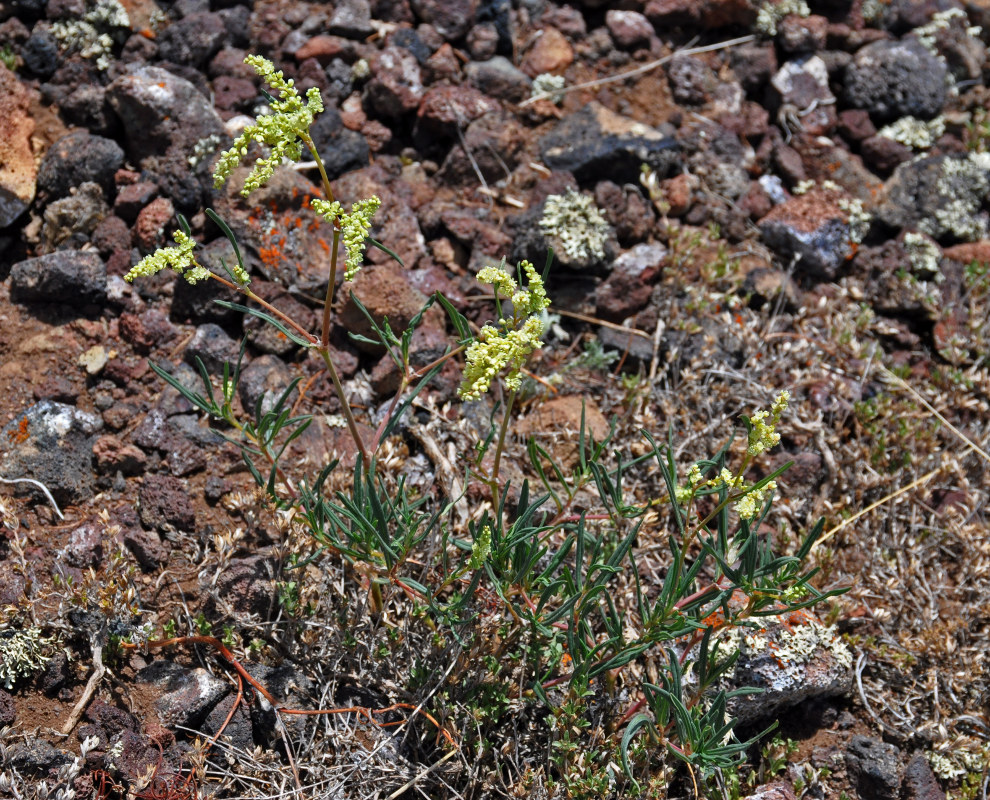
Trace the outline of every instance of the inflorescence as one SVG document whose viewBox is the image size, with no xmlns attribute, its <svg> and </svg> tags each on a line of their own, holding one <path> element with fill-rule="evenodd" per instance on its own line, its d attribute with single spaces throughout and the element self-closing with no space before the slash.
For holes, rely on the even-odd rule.
<svg viewBox="0 0 990 800">
<path fill-rule="evenodd" d="M 519 268 L 526 277 L 527 288 L 523 290 L 503 267 L 490 266 L 479 271 L 477 279 L 480 283 L 492 285 L 498 299 L 500 295 L 512 298 L 513 318 L 501 318 L 496 326 L 488 324 L 482 327 L 475 342 L 467 348 L 463 382 L 458 393 L 463 400 L 477 400 L 488 390 L 493 379 L 504 369 L 508 368 L 504 383 L 511 392 L 517 390 L 521 383 L 521 370 L 530 354 L 541 346 L 545 326 L 541 314 L 549 305 L 542 278 L 530 262 L 522 261 Z"/>
<path fill-rule="evenodd" d="M 245 197 L 265 183 L 285 158 L 298 162 L 302 156 L 303 142 L 309 140 L 309 129 L 316 114 L 325 110 L 318 87 L 307 90 L 305 105 L 294 86 L 293 79 L 285 80 L 282 71 L 276 71 L 272 62 L 260 56 L 250 55 L 244 58 L 280 97 L 271 101 L 272 114 L 259 117 L 238 136 L 230 149 L 222 153 L 214 172 L 214 186 L 219 189 L 245 156 L 252 141 L 256 141 L 269 147 L 271 152 L 267 158 L 258 158 L 240 193 Z"/>
</svg>

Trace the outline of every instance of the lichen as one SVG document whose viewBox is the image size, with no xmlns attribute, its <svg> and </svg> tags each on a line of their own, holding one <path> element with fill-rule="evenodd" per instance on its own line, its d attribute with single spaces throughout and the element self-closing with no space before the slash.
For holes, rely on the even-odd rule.
<svg viewBox="0 0 990 800">
<path fill-rule="evenodd" d="M 84 58 L 94 61 L 98 69 L 105 70 L 109 67 L 116 34 L 130 28 L 130 19 L 124 7 L 116 0 L 96 0 L 95 4 L 80 19 L 56 20 L 50 24 L 50 31 L 64 52 L 77 52 Z"/>
<path fill-rule="evenodd" d="M 990 153 L 971 153 L 966 158 L 944 158 L 941 172 L 936 182 L 936 190 L 944 201 L 942 206 L 934 210 L 932 216 L 921 220 L 917 226 L 920 232 L 928 234 L 936 239 L 949 234 L 966 241 L 977 241 L 988 234 L 987 219 L 979 214 L 980 207 L 990 191 Z"/>
<path fill-rule="evenodd" d="M 559 241 L 564 253 L 570 260 L 577 261 L 588 259 L 599 260 L 605 256 L 604 247 L 610 232 L 609 225 L 591 197 L 570 188 L 562 195 L 551 195 L 547 197 L 543 214 L 539 221 L 539 227 L 545 236 Z"/>
<path fill-rule="evenodd" d="M 0 684 L 9 691 L 19 679 L 29 677 L 44 667 L 51 657 L 45 652 L 52 643 L 51 639 L 43 637 L 40 628 L 33 627 L 22 630 L 5 629 L 0 631 Z"/>
<path fill-rule="evenodd" d="M 945 131 L 945 122 L 944 117 L 940 116 L 928 121 L 918 119 L 912 116 L 905 116 L 885 126 L 878 131 L 877 135 L 887 138 L 918 150 L 926 150 L 932 147 Z"/>
<path fill-rule="evenodd" d="M 904 248 L 907 253 L 910 266 L 913 273 L 926 276 L 933 275 L 940 276 L 940 260 L 941 252 L 938 246 L 928 237 L 922 234 L 914 232 L 909 232 L 904 235 L 903 244 Z"/>
<path fill-rule="evenodd" d="M 532 82 L 531 97 L 548 96 L 553 103 L 559 104 L 563 101 L 564 95 L 561 90 L 563 90 L 566 84 L 565 77 L 547 73 L 543 73 L 536 76 Z"/>
<path fill-rule="evenodd" d="M 784 18 L 790 15 L 796 15 L 802 17 L 808 17 L 811 12 L 806 0 L 781 0 L 777 2 L 764 2 L 759 9 L 754 27 L 756 31 L 770 37 L 777 35 L 777 26 Z"/>
</svg>

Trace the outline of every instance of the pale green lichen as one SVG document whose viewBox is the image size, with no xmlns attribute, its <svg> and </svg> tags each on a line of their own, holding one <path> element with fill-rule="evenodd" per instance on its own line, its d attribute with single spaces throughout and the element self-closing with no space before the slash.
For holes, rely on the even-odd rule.
<svg viewBox="0 0 990 800">
<path fill-rule="evenodd" d="M 928 237 L 922 234 L 914 232 L 909 232 L 904 235 L 903 244 L 904 248 L 907 253 L 910 266 L 913 273 L 927 276 L 932 275 L 940 276 L 940 265 L 941 251 L 937 244 Z"/>
<path fill-rule="evenodd" d="M 759 7 L 754 27 L 756 31 L 770 37 L 776 36 L 778 29 L 778 24 L 786 17 L 790 15 L 796 15 L 800 17 L 808 17 L 811 13 L 810 8 L 805 0 L 781 0 L 777 2 L 765 2 Z"/>
<path fill-rule="evenodd" d="M 44 667 L 51 657 L 46 653 L 54 640 L 42 636 L 41 630 L 35 626 L 24 630 L 0 629 L 0 684 L 9 691 L 19 679 L 29 677 Z"/>
<path fill-rule="evenodd" d="M 551 195 L 547 197 L 539 224 L 540 229 L 547 238 L 552 237 L 559 241 L 565 255 L 571 260 L 600 259 L 605 255 L 604 247 L 610 232 L 610 227 L 591 197 L 570 188 L 562 195 Z"/>
<path fill-rule="evenodd" d="M 562 91 L 566 85 L 566 79 L 562 76 L 554 75 L 550 73 L 543 73 L 536 76 L 532 81 L 531 94 L 533 98 L 545 97 L 555 104 L 559 104 L 564 100 L 564 95 Z"/>
<path fill-rule="evenodd" d="M 116 0 L 99 0 L 79 18 L 53 21 L 50 25 L 50 31 L 64 52 L 77 53 L 84 58 L 95 62 L 98 69 L 105 70 L 109 67 L 116 36 L 130 26 L 129 16 L 123 6 Z"/>
<path fill-rule="evenodd" d="M 949 234 L 966 241 L 973 241 L 983 238 L 988 232 L 986 217 L 979 214 L 980 208 L 990 191 L 990 153 L 972 153 L 963 158 L 944 158 L 942 169 L 936 183 L 936 190 L 944 201 L 941 207 L 935 209 L 931 216 L 920 221 L 917 226 L 919 231 L 928 234 L 936 239 Z"/>
<path fill-rule="evenodd" d="M 222 142 L 221 137 L 215 133 L 200 139 L 194 144 L 192 154 L 187 157 L 187 162 L 191 168 L 195 169 L 201 163 L 206 159 L 213 155 Z"/>
<path fill-rule="evenodd" d="M 842 196 L 836 202 L 839 208 L 846 213 L 849 230 L 849 238 L 850 242 L 857 244 L 863 241 L 870 228 L 872 221 L 872 215 L 866 211 L 863 202 L 857 198 Z"/>
<path fill-rule="evenodd" d="M 940 116 L 928 121 L 918 119 L 912 116 L 905 116 L 885 126 L 878 131 L 877 135 L 893 140 L 917 150 L 926 150 L 934 146 L 936 142 L 945 132 L 945 118 Z"/>
<path fill-rule="evenodd" d="M 270 148 L 268 158 L 258 158 L 241 191 L 242 196 L 247 196 L 269 180 L 277 167 L 285 160 L 298 161 L 302 156 L 304 142 L 309 142 L 309 130 L 316 114 L 325 110 L 318 87 L 307 90 L 305 105 L 291 79 L 286 80 L 281 71 L 276 71 L 273 64 L 262 56 L 250 55 L 244 58 L 280 97 L 271 102 L 271 114 L 260 116 L 236 138 L 231 148 L 222 153 L 214 172 L 214 186 L 219 189 L 248 152 L 251 142 L 257 142 Z"/>
<path fill-rule="evenodd" d="M 506 369 L 504 381 L 507 388 L 512 391 L 518 390 L 521 384 L 521 371 L 529 355 L 543 345 L 544 323 L 540 315 L 549 305 L 542 278 L 530 262 L 522 261 L 519 268 L 526 277 L 527 288 L 519 287 L 509 273 L 501 267 L 487 267 L 478 272 L 478 282 L 492 285 L 498 295 L 510 297 L 513 305 L 513 318 L 501 318 L 496 325 L 486 324 L 466 351 L 464 375 L 458 394 L 463 400 L 477 400 L 489 389 L 492 381 Z"/>
<path fill-rule="evenodd" d="M 364 252 L 373 217 L 381 204 L 381 199 L 375 195 L 370 198 L 353 203 L 351 213 L 345 213 L 340 203 L 336 200 L 331 202 L 321 199 L 311 200 L 311 207 L 332 225 L 339 225 L 347 256 L 344 276 L 345 280 L 352 280 L 362 265 Z"/>
</svg>

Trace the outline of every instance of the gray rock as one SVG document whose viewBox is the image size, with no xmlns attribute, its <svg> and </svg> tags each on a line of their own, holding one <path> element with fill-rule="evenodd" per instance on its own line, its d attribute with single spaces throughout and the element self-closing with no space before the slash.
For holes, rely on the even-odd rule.
<svg viewBox="0 0 990 800">
<path fill-rule="evenodd" d="M 95 523 L 87 523 L 72 531 L 68 545 L 65 550 L 65 558 L 70 565 L 81 568 L 94 567 L 99 564 L 103 556 L 103 526 Z"/>
<path fill-rule="evenodd" d="M 453 41 L 462 38 L 474 24 L 476 14 L 480 4 L 480 0 L 411 0 L 411 5 L 417 17 L 433 26 L 439 34 L 449 41 Z"/>
<path fill-rule="evenodd" d="M 248 753 L 254 746 L 254 738 L 250 712 L 246 703 L 242 701 L 228 721 L 236 697 L 228 695 L 217 703 L 215 707 L 208 713 L 201 726 L 201 730 L 209 736 L 213 736 L 222 730 L 222 738 L 232 747 Z"/>
<path fill-rule="evenodd" d="M 112 189 L 114 173 L 123 165 L 124 152 L 115 141 L 80 130 L 69 133 L 57 140 L 47 151 L 40 165 L 37 178 L 38 189 L 52 199 L 67 197 L 70 189 L 86 182 L 96 182 L 107 194 Z"/>
<path fill-rule="evenodd" d="M 201 94 L 192 83 L 158 67 L 142 66 L 114 80 L 107 88 L 108 99 L 113 109 L 122 122 L 127 140 L 128 157 L 137 162 L 145 158 L 167 152 L 172 147 L 184 160 L 192 153 L 197 143 L 211 136 L 225 137 L 223 122 L 206 97 Z"/>
<path fill-rule="evenodd" d="M 0 727 L 6 727 L 12 725 L 16 719 L 16 708 L 13 699 L 10 694 L 0 689 Z"/>
<path fill-rule="evenodd" d="M 858 735 L 852 738 L 846 750 L 846 765 L 851 781 L 855 786 L 860 797 L 867 797 L 873 800 L 897 800 L 900 783 L 900 750 L 894 745 L 864 736 Z"/>
<path fill-rule="evenodd" d="M 397 118 L 418 108 L 425 92 L 421 69 L 413 54 L 403 48 L 391 46 L 381 51 L 372 61 L 372 77 L 366 88 L 367 101 L 377 114 L 389 118 Z"/>
<path fill-rule="evenodd" d="M 910 38 L 900 41 L 881 40 L 859 48 L 845 74 L 845 97 L 851 106 L 868 110 L 874 119 L 883 121 L 910 115 L 918 118 L 929 119 L 939 114 L 945 102 L 947 87 L 946 81 L 947 69 L 945 63 L 931 53 L 915 39 Z"/>
<path fill-rule="evenodd" d="M 313 141 L 323 160 L 325 169 L 332 180 L 347 172 L 370 165 L 369 148 L 364 136 L 343 126 L 340 115 L 335 108 L 328 108 L 319 115 L 310 130 Z"/>
<path fill-rule="evenodd" d="M 26 741 L 18 743 L 10 747 L 8 766 L 21 772 L 37 777 L 48 777 L 51 772 L 64 765 L 72 762 L 73 756 L 63 750 L 58 749 L 43 739 L 31 738 Z"/>
<path fill-rule="evenodd" d="M 344 0 L 336 4 L 328 24 L 329 33 L 356 39 L 362 39 L 372 34 L 375 30 L 371 25 L 371 6 L 368 0 Z"/>
<path fill-rule="evenodd" d="M 184 352 L 184 360 L 191 365 L 195 365 L 197 358 L 202 361 L 208 372 L 214 374 L 221 374 L 225 363 L 229 362 L 232 366 L 237 363 L 240 347 L 221 327 L 213 323 L 206 323 L 198 327 L 195 334 Z"/>
<path fill-rule="evenodd" d="M 92 496 L 93 490 L 92 448 L 103 423 L 98 416 L 64 404 L 43 400 L 16 417 L 3 429 L 2 436 L 7 448 L 0 458 L 0 473 L 9 478 L 31 478 L 44 484 L 60 505 L 80 502 Z"/>
<path fill-rule="evenodd" d="M 217 581 L 217 593 L 227 607 L 237 614 L 255 615 L 264 620 L 270 619 L 276 606 L 275 585 L 273 581 L 274 568 L 270 560 L 260 556 L 253 556 L 247 558 L 233 559 Z"/>
<path fill-rule="evenodd" d="M 780 101 L 793 106 L 799 112 L 809 108 L 814 104 L 823 105 L 833 105 L 836 99 L 830 90 L 828 72 L 825 62 L 817 56 L 810 56 L 787 61 L 771 79 L 771 84 L 780 96 Z"/>
<path fill-rule="evenodd" d="M 12 267 L 10 275 L 11 300 L 18 303 L 41 302 L 70 304 L 76 306 L 91 304 L 101 305 L 105 302 L 107 281 L 105 264 L 96 251 L 60 251 L 19 262 Z"/>
<path fill-rule="evenodd" d="M 531 94 L 532 80 L 506 57 L 498 55 L 485 61 L 473 61 L 467 64 L 464 69 L 468 82 L 487 95 L 510 102 L 520 102 Z"/>
<path fill-rule="evenodd" d="M 229 685 L 202 668 L 189 669 L 169 661 L 162 660 L 153 663 L 139 671 L 136 677 L 138 681 L 152 684 L 163 690 L 163 694 L 155 701 L 155 707 L 163 724 L 170 727 L 195 727 L 219 701 L 230 692 Z"/>
<path fill-rule="evenodd" d="M 313 682 L 299 669 L 288 662 L 276 667 L 259 664 L 245 664 L 247 671 L 264 686 L 281 706 L 286 708 L 311 710 L 317 707 L 313 699 L 315 690 Z M 251 718 L 256 735 L 265 739 L 262 744 L 270 745 L 277 740 L 275 721 L 273 712 L 256 703 L 251 707 Z M 305 734 L 307 728 L 313 724 L 315 717 L 299 715 L 283 715 L 282 719 L 289 731 L 291 738 L 295 739 Z"/>
<path fill-rule="evenodd" d="M 256 358 L 243 370 L 238 387 L 238 392 L 246 412 L 253 416 L 259 400 L 261 402 L 262 414 L 272 409 L 281 393 L 286 389 L 293 377 L 293 371 L 277 356 L 265 354 Z M 293 403 L 295 392 L 288 402 Z"/>
<path fill-rule="evenodd" d="M 675 139 L 656 129 L 610 111 L 596 102 L 591 102 L 581 110 L 565 118 L 549 133 L 539 140 L 541 158 L 551 169 L 571 171 L 581 181 L 592 181 L 607 178 L 616 182 L 637 182 L 642 164 L 646 163 L 663 175 L 673 162 L 677 145 Z"/>
<path fill-rule="evenodd" d="M 48 79 L 55 71 L 58 64 L 58 44 L 54 37 L 47 31 L 36 27 L 21 49 L 20 53 L 27 68 L 41 79 Z"/>
<path fill-rule="evenodd" d="M 199 69 L 220 50 L 227 35 L 226 26 L 219 14 L 205 11 L 191 14 L 171 24 L 161 32 L 158 41 L 160 57 L 165 60 Z"/>
</svg>

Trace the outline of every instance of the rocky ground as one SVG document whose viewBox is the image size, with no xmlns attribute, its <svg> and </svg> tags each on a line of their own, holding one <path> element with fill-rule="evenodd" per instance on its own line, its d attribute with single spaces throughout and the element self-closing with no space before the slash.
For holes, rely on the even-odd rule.
<svg viewBox="0 0 990 800">
<path fill-rule="evenodd" d="M 233 250 L 203 209 L 215 208 L 236 234 L 256 292 L 316 331 L 330 247 L 306 200 L 321 193 L 314 164 L 287 165 L 247 201 L 236 192 L 243 175 L 214 190 L 214 158 L 266 103 L 244 54 L 262 53 L 305 89 L 318 86 L 327 107 L 312 129 L 338 199 L 383 198 L 373 234 L 402 260 L 373 248 L 352 289 L 374 315 L 401 329 L 436 290 L 479 325 L 493 314 L 473 275 L 489 262 L 555 259 L 547 280 L 553 323 L 523 387 L 505 470 L 517 482 L 538 479 L 524 447 L 530 437 L 573 468 L 580 420 L 627 460 L 644 452 L 643 430 L 671 440 L 681 470 L 719 450 L 740 418 L 790 390 L 780 443 L 758 467 L 762 475 L 791 459 L 763 534 L 788 552 L 820 516 L 827 532 L 808 557 L 820 589 L 848 588 L 814 612 L 833 629 L 786 687 L 755 700 L 740 735 L 780 728 L 749 749 L 744 767 L 702 781 L 668 753 L 638 754 L 636 780 L 649 797 L 986 798 L 990 779 L 990 545 L 987 535 L 990 315 L 990 124 L 987 89 L 990 4 L 983 0 L 669 0 L 561 5 L 540 0 L 346 0 L 338 3 L 214 0 L 0 0 L 0 509 L 0 795 L 15 797 L 274 797 L 301 791 L 304 797 L 505 797 L 630 796 L 636 791 L 612 760 L 637 695 L 628 674 L 654 675 L 666 656 L 648 653 L 614 677 L 613 717 L 572 734 L 505 676 L 491 641 L 454 642 L 429 629 L 397 589 L 369 611 L 368 577 L 327 557 L 291 571 L 316 545 L 266 502 L 238 453 L 151 365 L 195 388 L 197 357 L 214 376 L 244 348 L 237 413 L 300 378 L 290 399 L 294 412 L 317 416 L 291 452 L 291 470 L 306 477 L 336 457 L 341 488 L 356 457 L 320 360 L 274 329 L 212 300 L 237 299 L 210 282 L 193 287 L 170 273 L 128 284 L 121 277 L 142 257 L 167 244 L 183 214 L 211 267 Z M 386 473 L 439 500 L 455 491 L 493 406 L 457 400 L 460 365 L 450 361 L 380 451 Z M 371 330 L 342 290 L 332 328 L 336 361 L 365 431 L 377 425 L 400 380 L 392 360 L 346 334 Z M 671 561 L 660 515 L 635 544 L 641 581 L 659 581 Z M 453 336 L 431 311 L 412 345 L 416 365 L 440 356 Z M 120 643 L 178 635 L 222 637 L 230 659 L 210 644 L 131 650 Z M 351 712 L 276 719 L 233 662 L 287 707 Z M 659 474 L 644 467 L 630 474 L 630 492 L 643 505 L 663 494 Z M 457 531 L 486 504 L 470 491 L 449 516 Z M 438 553 L 425 548 L 412 562 L 428 573 Z M 620 575 L 613 590 L 620 605 L 633 583 Z M 588 755 L 560 756 L 565 741 Z"/>
</svg>

